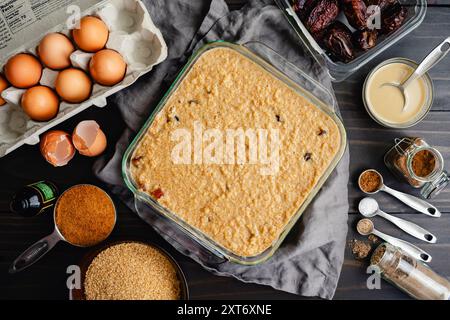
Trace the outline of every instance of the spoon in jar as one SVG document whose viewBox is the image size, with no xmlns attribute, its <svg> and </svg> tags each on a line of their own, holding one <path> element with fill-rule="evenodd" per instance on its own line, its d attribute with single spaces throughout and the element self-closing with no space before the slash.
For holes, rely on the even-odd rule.
<svg viewBox="0 0 450 320">
<path fill-rule="evenodd" d="M 414 81 L 422 76 L 428 71 L 442 60 L 447 54 L 450 50 L 450 37 L 448 37 L 429 53 L 409 77 L 400 84 L 396 83 L 386 83 L 381 86 L 391 86 L 395 87 L 399 89 L 403 97 L 403 106 L 402 111 L 405 111 L 407 108 L 408 97 L 405 91 L 408 86 Z"/>
<path fill-rule="evenodd" d="M 425 229 L 413 223 L 397 217 L 391 215 L 379 209 L 378 203 L 374 198 L 366 197 L 360 201 L 358 208 L 361 214 L 367 218 L 373 217 L 377 215 L 389 221 L 407 233 L 419 239 L 429 243 L 436 243 L 437 239 L 436 237 Z"/>
<path fill-rule="evenodd" d="M 362 172 L 359 177 L 358 182 L 359 187 L 361 190 L 363 192 L 370 195 L 374 194 L 380 191 L 383 191 L 393 196 L 405 204 L 417 211 L 432 217 L 440 217 L 441 215 L 440 211 L 435 207 L 429 203 L 417 197 L 398 191 L 388 187 L 384 184 L 382 175 L 377 171 L 373 169 L 369 169 Z"/>
<path fill-rule="evenodd" d="M 414 245 L 408 242 L 394 237 L 386 234 L 375 229 L 373 222 L 369 219 L 365 218 L 358 221 L 357 226 L 357 230 L 359 234 L 366 236 L 372 234 L 378 237 L 391 244 L 400 248 L 415 258 L 421 261 L 426 262 L 430 262 L 432 259 L 431 255 L 430 255 L 421 249 Z"/>
</svg>

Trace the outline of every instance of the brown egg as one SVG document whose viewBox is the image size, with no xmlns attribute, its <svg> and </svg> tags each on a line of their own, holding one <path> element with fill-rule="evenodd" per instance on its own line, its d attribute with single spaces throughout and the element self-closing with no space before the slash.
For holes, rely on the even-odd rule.
<svg viewBox="0 0 450 320">
<path fill-rule="evenodd" d="M 64 166 L 73 158 L 75 154 L 75 150 L 73 145 L 69 134 L 63 131 L 57 130 L 52 130 L 47 132 L 41 137 L 40 148 L 41 153 L 46 160 L 46 161 L 56 167 Z"/>
<path fill-rule="evenodd" d="M 1 96 L 1 94 L 7 87 L 8 89 L 9 85 L 5 78 L 0 74 L 0 106 L 2 106 L 6 104 L 6 102 Z"/>
<path fill-rule="evenodd" d="M 64 35 L 60 33 L 50 33 L 43 38 L 40 43 L 37 49 L 39 57 L 43 64 L 49 68 L 57 70 L 63 69 L 68 67 L 71 65 L 70 56 L 75 50 L 75 48 L 71 41 Z"/>
<path fill-rule="evenodd" d="M 86 100 L 90 97 L 92 89 L 92 82 L 88 75 L 83 71 L 79 69 L 71 68 L 63 70 L 59 73 L 56 79 L 55 86 L 57 92 L 60 97 L 65 101 L 71 103 L 80 103 Z"/>
<path fill-rule="evenodd" d="M 105 49 L 98 52 L 92 57 L 90 61 L 89 66 L 90 73 L 93 79 L 98 83 L 105 86 L 112 86 L 122 81 L 126 73 L 127 66 L 122 56 L 118 52 L 109 49 Z"/>
<path fill-rule="evenodd" d="M 16 55 L 8 60 L 7 64 L 5 66 L 5 75 L 9 83 L 13 86 L 19 88 L 29 88 L 38 84 L 42 74 L 42 67 L 38 59 L 30 54 L 21 53 Z"/>
<path fill-rule="evenodd" d="M 99 155 L 104 152 L 107 146 L 107 140 L 105 135 L 98 124 L 93 120 L 87 120 L 79 123 L 75 129 L 72 136 L 73 143 L 75 147 L 82 155 L 90 157 L 94 157 Z"/>
<path fill-rule="evenodd" d="M 109 31 L 105 23 L 101 19 L 91 16 L 85 16 L 80 21 L 80 25 L 78 29 L 73 29 L 72 34 L 75 42 L 81 50 L 88 52 L 95 52 L 100 50 L 104 48 L 108 40 L 109 35 Z"/>
<path fill-rule="evenodd" d="M 50 120 L 55 117 L 58 113 L 59 107 L 59 101 L 58 97 L 55 92 L 51 89 L 45 86 L 37 86 L 30 88 L 22 95 L 21 102 L 22 107 L 24 111 L 32 120 L 37 121 L 46 121 Z"/>
</svg>

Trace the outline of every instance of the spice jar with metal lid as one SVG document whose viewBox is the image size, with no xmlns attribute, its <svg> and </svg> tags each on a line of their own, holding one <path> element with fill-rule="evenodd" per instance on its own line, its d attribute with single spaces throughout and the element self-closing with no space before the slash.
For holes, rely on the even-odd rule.
<svg viewBox="0 0 450 320">
<path fill-rule="evenodd" d="M 444 169 L 444 160 L 440 152 L 435 148 L 429 145 L 424 139 L 416 137 L 395 138 L 395 145 L 385 154 L 384 161 L 386 165 L 396 176 L 405 181 L 415 188 L 422 188 L 421 193 L 423 197 L 429 199 L 435 196 L 447 186 L 450 181 L 449 175 Z"/>
<path fill-rule="evenodd" d="M 437 274 L 426 265 L 403 252 L 401 249 L 387 243 L 382 243 L 376 249 L 371 257 L 371 265 L 382 277 L 408 294 L 415 299 L 426 300 L 450 300 L 450 282 L 443 277 Z"/>
</svg>

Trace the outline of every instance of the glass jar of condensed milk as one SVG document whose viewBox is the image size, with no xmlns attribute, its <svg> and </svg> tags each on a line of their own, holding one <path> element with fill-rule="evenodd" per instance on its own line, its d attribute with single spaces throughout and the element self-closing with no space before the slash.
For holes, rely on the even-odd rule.
<svg viewBox="0 0 450 320">
<path fill-rule="evenodd" d="M 429 145 L 424 139 L 416 137 L 405 137 L 403 138 L 396 138 L 394 146 L 385 154 L 384 161 L 386 165 L 398 178 L 407 182 L 414 188 L 421 188 L 421 194 L 424 198 L 428 199 L 432 198 L 438 194 L 450 183 L 450 176 L 444 169 L 444 160 L 440 152 L 435 148 Z"/>
</svg>

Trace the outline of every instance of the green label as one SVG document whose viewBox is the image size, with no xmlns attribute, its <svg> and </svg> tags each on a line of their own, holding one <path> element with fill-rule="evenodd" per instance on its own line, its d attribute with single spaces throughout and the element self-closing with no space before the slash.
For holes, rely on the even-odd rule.
<svg viewBox="0 0 450 320">
<path fill-rule="evenodd" d="M 52 187 L 47 184 L 43 182 L 38 182 L 29 186 L 32 187 L 36 189 L 42 195 L 44 203 L 51 201 L 53 201 L 56 197 L 55 191 Z"/>
</svg>

